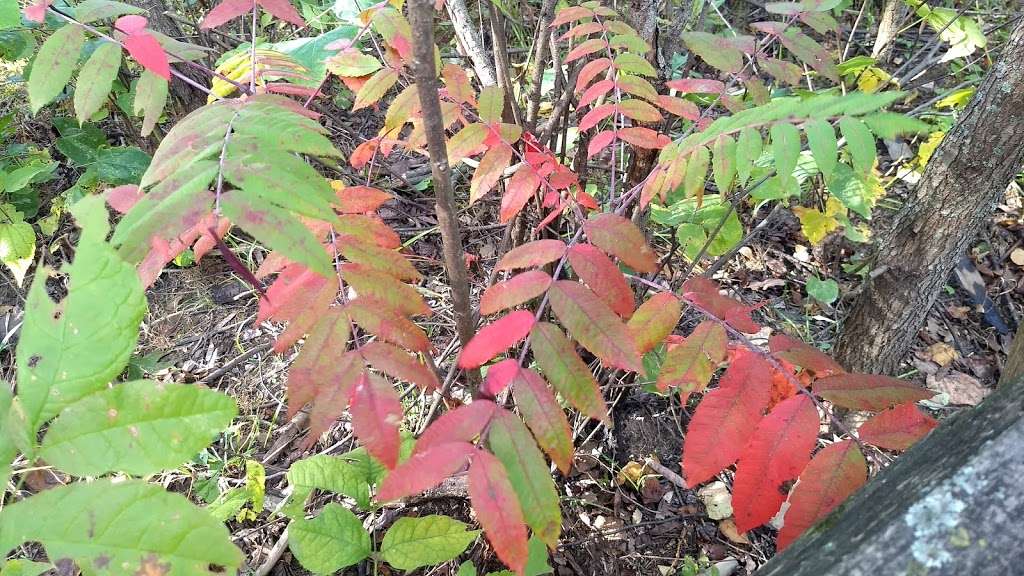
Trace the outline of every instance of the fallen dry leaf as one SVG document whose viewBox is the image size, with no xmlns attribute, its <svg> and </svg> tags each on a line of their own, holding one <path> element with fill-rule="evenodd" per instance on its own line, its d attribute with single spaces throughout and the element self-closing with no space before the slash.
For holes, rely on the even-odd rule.
<svg viewBox="0 0 1024 576">
<path fill-rule="evenodd" d="M 949 404 L 974 406 L 981 402 L 991 391 L 976 378 L 961 372 L 953 370 L 943 375 L 929 375 L 926 380 L 928 387 L 935 391 L 947 394 L 949 398 Z"/>
<path fill-rule="evenodd" d="M 713 520 L 722 520 L 731 517 L 733 513 L 732 503 L 732 497 L 725 483 L 720 481 L 715 481 L 700 489 L 698 494 L 705 506 L 709 518 Z"/>
<path fill-rule="evenodd" d="M 1015 264 L 1019 266 L 1024 266 L 1024 248 L 1020 248 L 1018 247 L 1011 251 L 1010 256 L 1010 260 Z"/>
<path fill-rule="evenodd" d="M 749 544 L 749 541 L 745 534 L 740 533 L 737 528 L 732 517 L 720 520 L 718 527 L 722 534 L 731 541 L 738 544 Z"/>
<path fill-rule="evenodd" d="M 941 342 L 930 345 L 927 350 L 929 359 L 936 363 L 942 367 L 946 367 L 959 357 L 958 353 L 953 347 L 946 343 Z"/>
</svg>

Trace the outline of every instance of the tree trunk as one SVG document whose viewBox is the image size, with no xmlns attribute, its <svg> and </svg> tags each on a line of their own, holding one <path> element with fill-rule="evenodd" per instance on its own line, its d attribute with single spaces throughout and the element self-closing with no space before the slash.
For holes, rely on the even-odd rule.
<svg viewBox="0 0 1024 576">
<path fill-rule="evenodd" d="M 483 43 L 480 35 L 475 27 L 465 0 L 446 0 L 445 5 L 451 20 L 455 33 L 469 58 L 480 82 L 484 86 L 490 86 L 497 83 L 494 65 L 489 54 Z"/>
<path fill-rule="evenodd" d="M 880 235 L 874 277 L 846 320 L 837 347 L 837 358 L 850 370 L 872 372 L 895 373 L 915 340 L 919 329 L 957 262 L 991 214 L 995 204 L 1024 162 L 1024 24 L 1024 20 L 1017 24 L 999 61 L 984 79 L 973 99 L 932 157 L 921 180 L 887 232 Z"/>
<path fill-rule="evenodd" d="M 1018 381 L 997 390 L 976 408 L 963 411 L 941 423 L 933 433 L 909 450 L 830 515 L 757 572 L 755 576 L 851 576 L 856 575 L 1001 576 L 1021 573 L 1024 551 L 1020 541 L 1020 519 L 1024 511 L 1024 493 L 1020 481 L 1024 468 L 1024 382 Z"/>
<path fill-rule="evenodd" d="M 878 30 L 872 50 L 871 56 L 877 59 L 880 64 L 885 64 L 891 58 L 899 29 L 907 12 L 907 8 L 903 0 L 885 0 L 878 26 Z"/>
</svg>

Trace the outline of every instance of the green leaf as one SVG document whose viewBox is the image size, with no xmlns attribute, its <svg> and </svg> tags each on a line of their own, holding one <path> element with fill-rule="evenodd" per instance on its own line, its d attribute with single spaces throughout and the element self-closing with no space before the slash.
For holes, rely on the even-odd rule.
<svg viewBox="0 0 1024 576">
<path fill-rule="evenodd" d="M 242 565 L 242 554 L 232 543 L 227 529 L 205 511 L 196 507 L 180 494 L 166 491 L 160 486 L 137 481 L 98 480 L 90 483 L 78 483 L 52 488 L 5 507 L 0 513 L 0 549 L 6 551 L 29 541 L 42 542 L 49 558 L 70 558 L 93 574 L 120 575 L 163 573 L 174 575 L 208 575 L 232 573 Z"/>
<path fill-rule="evenodd" d="M 314 37 L 300 38 L 269 44 L 269 48 L 287 55 L 305 68 L 308 72 L 301 78 L 288 79 L 294 83 L 311 87 L 317 87 L 327 76 L 327 60 L 337 51 L 325 49 L 329 45 L 340 40 L 351 40 L 355 38 L 359 30 L 356 26 L 343 25 Z"/>
<path fill-rule="evenodd" d="M 682 38 L 687 47 L 691 51 L 700 57 L 711 66 L 727 73 L 738 73 L 743 67 L 743 53 L 729 42 L 728 38 L 704 32 L 687 32 L 682 34 Z"/>
<path fill-rule="evenodd" d="M 637 74 L 642 76 L 657 77 L 657 72 L 651 64 L 644 58 L 636 54 L 629 52 L 624 52 L 615 57 L 614 63 L 619 70 L 633 74 Z"/>
<path fill-rule="evenodd" d="M 528 557 L 526 566 L 524 570 L 524 576 L 538 576 L 555 572 L 548 562 L 549 557 L 547 548 L 544 543 L 535 535 L 528 540 Z"/>
<path fill-rule="evenodd" d="M 810 150 L 819 169 L 826 180 L 830 179 L 837 161 L 838 145 L 834 129 L 827 120 L 815 119 L 807 122 L 804 127 Z"/>
<path fill-rule="evenodd" d="M 775 123 L 770 127 L 771 143 L 771 150 L 775 161 L 776 173 L 781 176 L 788 176 L 792 175 L 797 163 L 801 148 L 799 130 L 792 124 L 787 122 Z"/>
<path fill-rule="evenodd" d="M 303 567 L 317 574 L 330 574 L 357 563 L 368 557 L 372 551 L 370 537 L 359 519 L 351 511 L 336 503 L 332 502 L 325 506 L 318 516 L 310 520 L 302 518 L 293 520 L 289 526 L 289 547 Z"/>
<path fill-rule="evenodd" d="M 97 155 L 96 162 L 93 166 L 99 179 L 109 184 L 116 185 L 138 183 L 147 169 L 151 161 L 150 156 L 140 149 L 132 146 L 101 149 Z"/>
<path fill-rule="evenodd" d="M 143 124 L 140 135 L 145 136 L 150 134 L 159 120 L 167 99 L 169 82 L 163 78 L 145 69 L 141 75 L 136 85 L 133 113 L 137 115 L 143 114 Z"/>
<path fill-rule="evenodd" d="M 14 439 L 16 435 L 14 428 L 17 424 L 17 419 L 12 417 L 12 410 L 13 396 L 8 383 L 0 381 L 0 485 L 6 485 L 12 471 L 10 466 L 18 452 L 18 447 Z"/>
<path fill-rule="evenodd" d="M 51 424 L 44 438 L 40 454 L 46 461 L 75 476 L 97 476 L 110 472 L 124 472 L 140 476 L 179 466 L 189 460 L 210 443 L 218 433 L 229 425 L 237 412 L 233 398 L 198 385 L 164 384 L 141 380 L 116 385 L 111 388 L 88 396 L 64 409 Z"/>
<path fill-rule="evenodd" d="M 285 514 L 293 518 L 302 517 L 303 507 L 314 489 L 327 491 L 344 495 L 354 499 L 361 508 L 368 509 L 370 504 L 369 484 L 366 471 L 340 457 L 324 455 L 315 455 L 298 461 L 291 465 L 287 473 L 288 484 L 292 487 L 292 494 L 285 509 Z"/>
<path fill-rule="evenodd" d="M 496 85 L 484 87 L 480 92 L 478 103 L 478 111 L 481 122 L 490 123 L 497 123 L 501 122 L 504 105 L 504 94 L 502 89 Z"/>
<path fill-rule="evenodd" d="M 704 146 L 697 146 L 687 160 L 685 176 L 684 177 L 684 193 L 685 197 L 693 197 L 702 198 L 704 193 L 706 176 L 710 160 L 710 151 Z"/>
<path fill-rule="evenodd" d="M 472 561 L 467 560 L 461 564 L 458 571 L 456 576 L 477 576 L 477 572 L 474 565 L 473 565 Z"/>
<path fill-rule="evenodd" d="M 853 167 L 858 173 L 865 174 L 869 173 L 874 165 L 876 154 L 875 140 L 871 132 L 861 120 L 844 115 L 839 121 L 840 130 L 846 141 L 846 147 L 852 157 Z"/>
<path fill-rule="evenodd" d="M 4 30 L 19 27 L 21 23 L 21 19 L 18 1 L 6 0 L 0 3 L 0 30 Z"/>
<path fill-rule="evenodd" d="M 488 446 L 505 468 L 510 482 L 519 500 L 526 523 L 539 538 L 552 547 L 556 545 L 561 531 L 562 519 L 557 491 L 548 466 L 529 431 L 519 418 L 510 412 L 500 409 L 492 419 L 487 438 Z"/>
<path fill-rule="evenodd" d="M 824 304 L 829 305 L 836 301 L 839 295 L 839 287 L 836 281 L 831 279 L 822 280 L 814 276 L 807 277 L 806 286 L 809 295 Z"/>
<path fill-rule="evenodd" d="M 300 221 L 285 210 L 256 197 L 246 197 L 241 191 L 237 190 L 221 195 L 221 208 L 224 215 L 270 248 L 280 252 L 290 260 L 304 265 L 313 271 L 325 277 L 333 277 L 333 269 L 329 256 L 315 236 Z"/>
<path fill-rule="evenodd" d="M 119 16 L 129 14 L 145 14 L 146 10 L 113 0 L 86 0 L 73 7 L 73 13 L 77 21 L 84 23 L 90 23 L 95 21 L 118 17 Z"/>
<path fill-rule="evenodd" d="M 879 112 L 861 118 L 874 134 L 880 138 L 892 139 L 902 134 L 909 134 L 926 133 L 932 131 L 932 126 L 927 123 L 906 115 L 892 112 Z"/>
<path fill-rule="evenodd" d="M 105 147 L 107 143 L 105 135 L 95 125 L 89 124 L 80 127 L 69 117 L 58 117 L 53 120 L 53 124 L 58 130 L 61 136 L 55 142 L 56 148 L 70 160 L 80 166 L 86 166 L 96 162 L 100 148 Z"/>
<path fill-rule="evenodd" d="M 112 42 L 102 41 L 80 70 L 77 81 L 74 97 L 74 108 L 80 124 L 85 123 L 101 108 L 106 101 L 118 72 L 121 61 L 121 46 Z"/>
<path fill-rule="evenodd" d="M 327 60 L 327 67 L 330 72 L 339 76 L 350 77 L 358 77 L 371 74 L 382 68 L 381 64 L 375 57 L 353 50 L 338 53 L 338 55 Z"/>
<path fill-rule="evenodd" d="M 763 142 L 760 134 L 757 129 L 749 128 L 745 128 L 740 131 L 737 143 L 736 152 L 736 167 L 738 184 L 744 186 L 748 182 L 755 163 L 760 157 L 762 152 Z"/>
<path fill-rule="evenodd" d="M 580 358 L 573 344 L 557 326 L 546 322 L 540 322 L 531 330 L 531 346 L 535 360 L 554 388 L 572 405 L 586 415 L 597 420 L 609 421 L 608 412 L 596 380 L 588 367 Z"/>
<path fill-rule="evenodd" d="M 19 393 L 33 431 L 68 405 L 105 387 L 125 367 L 137 341 L 139 324 L 146 310 L 146 302 L 138 275 L 134 267 L 120 259 L 105 239 L 109 228 L 106 208 L 101 196 L 89 196 L 73 206 L 71 210 L 82 230 L 74 261 L 63 269 L 69 276 L 67 297 L 56 304 L 47 293 L 46 283 L 53 273 L 46 269 L 37 272 L 26 301 L 26 313 L 17 350 Z"/>
<path fill-rule="evenodd" d="M 389 68 L 384 68 L 375 73 L 362 87 L 359 91 L 353 104 L 352 110 L 355 111 L 369 106 L 378 102 L 383 95 L 398 81 L 398 73 L 395 69 Z"/>
<path fill-rule="evenodd" d="M 732 189 L 733 183 L 736 175 L 737 151 L 736 141 L 731 137 L 727 135 L 723 135 L 714 142 L 712 162 L 713 174 L 716 186 L 720 194 L 726 194 Z"/>
<path fill-rule="evenodd" d="M 84 29 L 78 26 L 69 24 L 60 28 L 47 39 L 39 50 L 33 63 L 28 83 L 28 89 L 30 105 L 33 114 L 58 96 L 70 80 L 86 38 Z"/>
<path fill-rule="evenodd" d="M 430 515 L 421 517 L 401 517 L 386 531 L 380 546 L 381 558 L 395 568 L 402 570 L 413 570 L 421 567 L 443 563 L 455 559 L 479 536 L 480 530 L 468 530 L 465 523 L 443 515 Z"/>
<path fill-rule="evenodd" d="M 827 186 L 829 193 L 840 201 L 844 206 L 866 218 L 870 217 L 871 200 L 868 190 L 863 181 L 847 164 L 837 164 L 832 176 L 827 182 Z"/>
<path fill-rule="evenodd" d="M 0 260 L 11 272 L 19 286 L 23 283 L 26 274 L 32 262 L 35 252 L 35 233 L 32 225 L 24 221 L 22 213 L 10 204 L 0 204 Z"/>
<path fill-rule="evenodd" d="M 54 568 L 52 564 L 21 559 L 10 559 L 5 561 L 0 569 L 0 573 L 4 576 L 38 576 L 43 573 Z M 18 4 L 12 4 L 16 7 Z"/>
</svg>

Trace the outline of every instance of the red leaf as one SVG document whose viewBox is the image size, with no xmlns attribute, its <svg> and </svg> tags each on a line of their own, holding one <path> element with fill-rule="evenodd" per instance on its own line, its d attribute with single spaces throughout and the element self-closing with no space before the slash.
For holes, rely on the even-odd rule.
<svg viewBox="0 0 1024 576">
<path fill-rule="evenodd" d="M 497 555 L 508 567 L 521 576 L 524 572 L 528 554 L 527 531 L 521 508 L 505 470 L 500 461 L 487 451 L 478 451 L 470 465 L 468 481 L 468 491 L 474 511 L 487 538 Z"/>
<path fill-rule="evenodd" d="M 815 377 L 822 378 L 846 372 L 838 363 L 826 354 L 815 348 L 784 334 L 775 334 L 769 340 L 769 348 L 776 357 L 787 361 L 813 373 Z"/>
<path fill-rule="evenodd" d="M 584 91 L 579 100 L 578 107 L 584 107 L 589 105 L 598 99 L 608 94 L 615 86 L 614 81 L 606 79 L 596 82 Z"/>
<path fill-rule="evenodd" d="M 400 398 L 392 386 L 383 379 L 364 372 L 357 381 L 353 394 L 350 409 L 353 431 L 355 435 L 364 445 L 369 453 L 389 469 L 397 467 L 401 440 L 399 430 L 403 414 Z"/>
<path fill-rule="evenodd" d="M 727 350 L 727 336 L 723 327 L 714 321 L 704 321 L 695 328 L 682 344 L 670 347 L 665 356 L 657 382 L 658 390 L 665 391 L 670 387 L 678 387 L 681 395 L 681 403 L 685 404 L 690 394 L 703 391 L 720 363 L 725 359 Z"/>
<path fill-rule="evenodd" d="M 614 104 L 604 104 L 593 108 L 584 115 L 579 124 L 578 129 L 581 131 L 585 131 L 595 126 L 603 120 L 616 112 L 616 108 Z"/>
<path fill-rule="evenodd" d="M 392 310 L 407 316 L 431 316 L 433 312 L 413 286 L 400 281 L 391 275 L 369 267 L 354 263 L 346 263 L 341 266 L 341 272 L 343 279 L 356 291 L 357 297 L 353 301 L 368 297 Z"/>
<path fill-rule="evenodd" d="M 576 21 L 585 18 L 593 17 L 594 13 L 588 8 L 581 6 L 571 6 L 559 10 L 551 24 L 551 27 L 557 27 L 563 24 Z"/>
<path fill-rule="evenodd" d="M 532 349 L 535 360 L 554 388 L 573 406 L 581 412 L 594 419 L 609 422 L 608 411 L 597 383 L 589 368 L 580 358 L 574 346 L 557 326 L 546 322 L 540 322 L 533 330 L 531 336 Z"/>
<path fill-rule="evenodd" d="M 425 352 L 430 349 L 430 342 L 425 333 L 416 325 L 384 304 L 370 297 L 364 296 L 350 302 L 344 309 L 354 322 L 367 331 L 386 341 L 416 352 Z"/>
<path fill-rule="evenodd" d="M 567 475 L 570 471 L 573 458 L 573 444 L 571 430 L 564 412 L 555 397 L 541 376 L 532 370 L 520 368 L 516 364 L 516 371 L 512 382 L 513 392 L 517 407 L 541 448 L 548 454 L 562 472 Z"/>
<path fill-rule="evenodd" d="M 675 295 L 669 292 L 661 292 L 653 296 L 641 305 L 628 321 L 627 325 L 634 339 L 641 354 L 645 354 L 653 349 L 672 333 L 681 315 L 681 303 Z"/>
<path fill-rule="evenodd" d="M 664 95 L 659 95 L 658 103 L 663 109 L 672 114 L 688 120 L 695 121 L 700 118 L 700 112 L 697 106 L 693 103 L 687 100 L 681 98 Z"/>
<path fill-rule="evenodd" d="M 607 49 L 608 45 L 607 39 L 599 38 L 592 38 L 582 42 L 569 52 L 566 56 L 564 62 L 566 64 L 590 54 Z"/>
<path fill-rule="evenodd" d="M 487 288 L 480 299 L 480 314 L 489 315 L 527 302 L 543 294 L 551 284 L 552 279 L 548 274 L 540 270 L 531 270 L 512 277 L 505 281 L 497 283 Z"/>
<path fill-rule="evenodd" d="M 351 166 L 357 170 L 361 170 L 375 155 L 380 144 L 379 139 L 371 139 L 363 142 L 356 147 L 351 154 L 349 161 Z M 358 91 L 358 88 L 352 91 Z"/>
<path fill-rule="evenodd" d="M 594 78 L 603 73 L 607 73 L 613 62 L 607 58 L 599 58 L 586 63 L 578 74 L 576 84 L 575 91 L 577 94 L 587 87 Z M 614 86 L 613 82 L 610 86 Z"/>
<path fill-rule="evenodd" d="M 209 12 L 200 24 L 200 28 L 207 29 L 217 27 L 243 14 L 250 13 L 255 5 L 254 0 L 224 0 Z"/>
<path fill-rule="evenodd" d="M 361 240 L 384 248 L 395 249 L 401 247 L 401 241 L 397 234 L 378 217 L 358 214 L 344 214 L 339 216 L 335 228 L 338 234 L 353 236 Z"/>
<path fill-rule="evenodd" d="M 611 130 L 606 130 L 596 134 L 590 141 L 587 149 L 588 158 L 593 156 L 614 142 L 617 134 Z"/>
<path fill-rule="evenodd" d="M 129 35 L 144 32 L 148 22 L 146 18 L 138 15 L 126 15 L 118 18 L 115 23 L 115 28 Z"/>
<path fill-rule="evenodd" d="M 652 129 L 644 127 L 629 127 L 620 129 L 617 133 L 618 137 L 631 144 L 638 147 L 648 149 L 660 149 L 668 145 L 671 141 L 668 137 Z"/>
<path fill-rule="evenodd" d="M 743 349 L 744 353 L 738 354 L 721 378 L 718 388 L 706 394 L 697 407 L 688 427 L 684 443 L 682 468 L 689 488 L 709 479 L 737 460 L 754 431 L 770 399 L 771 389 L 769 379 L 765 377 L 769 366 L 760 357 Z"/>
<path fill-rule="evenodd" d="M 313 329 L 289 370 L 287 384 L 288 407 L 287 418 L 292 418 L 306 403 L 312 403 L 310 414 L 310 428 L 305 443 L 307 447 L 316 441 L 342 413 L 348 404 L 350 391 L 362 371 L 362 362 L 355 354 L 344 351 L 349 335 L 349 324 L 347 318 L 337 309 L 330 309 Z"/>
<path fill-rule="evenodd" d="M 351 214 L 372 212 L 393 198 L 393 196 L 379 189 L 366 186 L 352 186 L 336 189 L 336 196 L 338 200 L 337 208 L 340 212 Z"/>
<path fill-rule="evenodd" d="M 479 367 L 526 337 L 535 322 L 534 314 L 526 310 L 519 310 L 506 315 L 493 323 L 481 329 L 466 346 L 459 355 L 458 364 L 460 368 L 467 369 Z"/>
<path fill-rule="evenodd" d="M 577 281 L 556 281 L 549 290 L 549 302 L 557 317 L 579 343 L 601 360 L 605 365 L 635 372 L 641 372 L 643 368 L 640 356 L 629 332 L 625 325 L 595 293 Z"/>
<path fill-rule="evenodd" d="M 107 189 L 104 193 L 104 197 L 109 205 L 117 212 L 123 214 L 128 212 L 144 195 L 142 191 L 138 186 L 129 184 Z"/>
<path fill-rule="evenodd" d="M 635 308 L 634 295 L 622 273 L 610 258 L 597 248 L 589 244 L 578 244 L 569 249 L 568 260 L 574 271 L 597 295 L 609 305 L 616 314 L 625 318 L 630 318 Z"/>
<path fill-rule="evenodd" d="M 417 360 L 417 358 L 394 346 L 380 341 L 373 341 L 361 347 L 359 352 L 370 365 L 394 378 L 415 384 L 427 390 L 435 390 L 440 387 L 437 376 L 433 369 Z"/>
<path fill-rule="evenodd" d="M 753 308 L 745 305 L 734 299 L 719 294 L 717 284 L 711 280 L 700 276 L 695 276 L 683 283 L 682 290 L 685 299 L 695 303 L 741 332 L 750 333 L 757 333 L 761 328 L 751 319 L 750 314 Z"/>
<path fill-rule="evenodd" d="M 922 412 L 912 401 L 886 410 L 875 415 L 861 426 L 858 430 L 858 434 L 862 441 L 885 449 L 894 451 L 905 450 L 925 436 L 938 425 L 937 420 Z"/>
<path fill-rule="evenodd" d="M 832 376 L 818 380 L 814 384 L 815 393 L 841 407 L 857 410 L 880 411 L 898 404 L 928 399 L 934 396 L 934 392 L 894 378 L 878 375 L 852 373 Z"/>
<path fill-rule="evenodd" d="M 865 458 L 855 443 L 851 439 L 829 445 L 816 454 L 800 476 L 799 482 L 794 488 L 790 497 L 790 506 L 785 515 L 785 523 L 778 536 L 777 547 L 780 552 L 786 548 L 806 530 L 822 519 L 866 483 L 867 469 Z"/>
<path fill-rule="evenodd" d="M 801 394 L 785 400 L 762 419 L 739 459 L 733 484 L 733 504 L 737 529 L 742 533 L 767 522 L 778 512 L 788 491 L 786 483 L 797 478 L 806 466 L 816 442 L 820 423 L 818 412 L 809 396 Z"/>
<path fill-rule="evenodd" d="M 24 14 L 25 18 L 33 22 L 40 23 L 44 23 L 46 11 L 53 1 L 54 0 L 37 0 L 37 1 L 29 5 L 24 8 Z"/>
<path fill-rule="evenodd" d="M 501 271 L 542 266 L 560 258 L 565 254 L 567 247 L 565 243 L 556 239 L 548 239 L 529 242 L 511 250 L 502 257 L 496 266 L 497 271 Z"/>
<path fill-rule="evenodd" d="M 531 166 L 524 164 L 515 172 L 506 185 L 506 189 L 501 201 L 500 218 L 500 223 L 506 223 L 519 213 L 527 201 L 535 194 L 541 183 L 541 178 Z"/>
<path fill-rule="evenodd" d="M 292 5 L 289 0 L 257 0 L 257 3 L 268 12 L 277 18 L 291 23 L 297 26 L 301 27 L 305 26 L 305 22 L 296 10 Z"/>
<path fill-rule="evenodd" d="M 584 222 L 584 230 L 591 243 L 608 253 L 619 258 L 623 263 L 637 271 L 647 273 L 654 273 L 657 269 L 657 260 L 654 252 L 647 243 L 642 233 L 630 220 L 612 213 L 603 213 Z"/>
<path fill-rule="evenodd" d="M 588 36 L 592 34 L 604 31 L 605 29 L 604 25 L 600 22 L 589 22 L 574 26 L 558 38 L 558 42 L 564 42 L 578 36 Z"/>
<path fill-rule="evenodd" d="M 464 468 L 470 457 L 479 450 L 467 442 L 447 442 L 432 446 L 426 450 L 414 452 L 412 456 L 388 474 L 382 482 L 378 490 L 377 499 L 382 502 L 391 501 L 418 494 L 439 484 Z"/>
<path fill-rule="evenodd" d="M 513 358 L 509 358 L 488 367 L 484 382 L 480 389 L 481 393 L 487 397 L 494 398 L 502 391 L 507 388 L 520 369 L 518 360 Z"/>
<path fill-rule="evenodd" d="M 421 453 L 443 444 L 453 442 L 472 442 L 483 430 L 491 420 L 497 408 L 496 404 L 490 400 L 476 400 L 471 403 L 460 406 L 444 414 L 427 427 L 416 443 L 413 451 L 413 455 Z"/>
<path fill-rule="evenodd" d="M 720 94 L 725 92 L 725 84 L 719 81 L 715 80 L 691 78 L 686 79 L 672 80 L 665 83 L 667 87 L 682 93 L 711 93 Z"/>
<path fill-rule="evenodd" d="M 146 69 L 167 80 L 171 80 L 171 72 L 166 53 L 155 37 L 147 32 L 137 32 L 126 36 L 123 40 L 124 47 L 135 60 Z"/>
</svg>

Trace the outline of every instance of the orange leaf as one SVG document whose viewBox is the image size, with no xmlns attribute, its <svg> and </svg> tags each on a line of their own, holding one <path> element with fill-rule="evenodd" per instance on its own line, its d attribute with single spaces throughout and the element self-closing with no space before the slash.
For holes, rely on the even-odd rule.
<svg viewBox="0 0 1024 576">
<path fill-rule="evenodd" d="M 683 297 L 700 306 L 719 319 L 724 321 L 736 329 L 746 333 L 757 333 L 761 328 L 751 319 L 750 314 L 753 308 L 745 305 L 734 299 L 719 294 L 717 284 L 711 280 L 700 276 L 695 276 L 687 280 L 682 286 Z"/>
<path fill-rule="evenodd" d="M 419 361 L 415 356 L 411 355 L 397 347 L 378 340 L 368 343 L 357 350 L 371 366 L 394 378 L 415 384 L 427 390 L 435 390 L 440 388 L 437 376 L 433 369 Z"/>
<path fill-rule="evenodd" d="M 564 63 L 567 64 L 575 60 L 599 51 L 604 50 L 608 47 L 608 41 L 602 38 L 592 38 L 582 42 L 569 52 L 565 58 Z"/>
<path fill-rule="evenodd" d="M 337 208 L 340 212 L 350 214 L 372 212 L 393 198 L 393 196 L 377 188 L 365 186 L 336 187 L 336 195 L 338 199 Z M 336 186 L 332 182 L 332 187 Z"/>
<path fill-rule="evenodd" d="M 647 243 L 642 233 L 630 220 L 612 213 L 603 213 L 584 222 L 584 230 L 591 243 L 608 253 L 619 258 L 622 262 L 637 271 L 647 273 L 654 273 L 657 269 L 657 260 L 654 252 Z"/>
<path fill-rule="evenodd" d="M 479 451 L 469 442 L 446 442 L 415 453 L 385 477 L 378 490 L 377 499 L 382 502 L 391 501 L 418 494 L 439 484 L 464 468 L 470 457 Z"/>
<path fill-rule="evenodd" d="M 666 353 L 657 382 L 658 390 L 665 391 L 670 387 L 678 387 L 682 402 L 684 406 L 690 394 L 703 391 L 720 363 L 726 358 L 727 336 L 725 330 L 720 324 L 712 321 L 704 321 L 695 328 L 682 344 L 670 347 Z"/>
<path fill-rule="evenodd" d="M 506 223 L 519 213 L 527 201 L 535 194 L 541 183 L 541 177 L 532 167 L 524 163 L 513 175 L 507 183 L 505 192 L 502 198 L 500 212 L 500 223 Z"/>
<path fill-rule="evenodd" d="M 846 372 L 838 363 L 826 354 L 817 349 L 801 341 L 783 334 L 775 334 L 769 340 L 769 349 L 776 357 L 787 361 L 813 373 L 818 378 L 822 378 Z"/>
<path fill-rule="evenodd" d="M 350 302 L 344 309 L 354 322 L 367 331 L 386 341 L 416 352 L 425 352 L 430 349 L 430 342 L 425 333 L 416 325 L 386 305 L 367 296 L 363 296 Z"/>
<path fill-rule="evenodd" d="M 470 188 L 470 204 L 475 203 L 490 191 L 498 182 L 501 178 L 503 171 L 508 167 L 511 160 L 513 151 L 508 145 L 502 144 L 488 150 L 482 158 L 472 177 Z"/>
<path fill-rule="evenodd" d="M 619 138 L 637 147 L 648 149 L 660 149 L 668 145 L 671 141 L 668 137 L 652 129 L 644 127 L 628 127 L 618 130 L 617 134 Z"/>
<path fill-rule="evenodd" d="M 497 283 L 487 288 L 480 299 L 480 314 L 489 315 L 527 302 L 543 294 L 551 284 L 552 279 L 548 274 L 540 270 L 531 270 L 512 277 L 505 281 Z"/>
<path fill-rule="evenodd" d="M 569 249 L 568 260 L 574 271 L 596 294 L 610 306 L 615 313 L 624 318 L 630 318 L 635 308 L 634 295 L 622 273 L 612 260 L 602 251 L 590 244 L 578 244 Z"/>
<path fill-rule="evenodd" d="M 587 87 L 594 78 L 603 73 L 607 73 L 612 63 L 610 59 L 603 57 L 591 61 L 584 65 L 578 74 L 575 89 L 575 93 L 579 93 Z M 611 82 L 609 89 L 615 85 Z"/>
<path fill-rule="evenodd" d="M 615 141 L 616 133 L 611 130 L 606 130 L 596 134 L 589 142 L 587 152 L 588 158 L 595 155 Z"/>
<path fill-rule="evenodd" d="M 341 266 L 341 273 L 344 280 L 356 291 L 357 297 L 353 301 L 368 297 L 394 311 L 406 316 L 432 316 L 432 311 L 413 286 L 403 283 L 389 274 L 355 263 L 346 263 Z"/>
<path fill-rule="evenodd" d="M 565 254 L 567 247 L 565 243 L 560 240 L 552 239 L 546 239 L 526 243 L 506 253 L 500 260 L 496 266 L 497 271 L 501 271 L 542 266 L 560 258 Z"/>
</svg>

